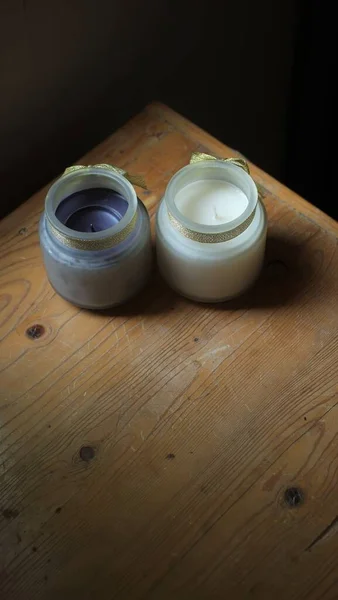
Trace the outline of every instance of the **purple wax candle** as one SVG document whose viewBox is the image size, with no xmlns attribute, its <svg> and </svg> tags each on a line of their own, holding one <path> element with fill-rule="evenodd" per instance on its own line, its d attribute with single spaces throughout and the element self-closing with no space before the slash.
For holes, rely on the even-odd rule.
<svg viewBox="0 0 338 600">
<path fill-rule="evenodd" d="M 48 277 L 55 290 L 63 297 L 78 306 L 88 309 L 103 309 L 123 303 L 139 290 L 145 282 L 150 272 L 152 253 L 149 216 L 142 202 L 138 200 L 135 190 L 126 177 L 119 171 L 107 165 L 95 165 L 67 170 L 51 187 L 46 196 L 45 209 L 40 222 L 40 242 Z"/>
<path fill-rule="evenodd" d="M 84 190 L 78 191 L 63 199 L 57 208 L 55 215 L 62 224 L 73 230 L 80 232 L 96 232 L 103 231 L 119 223 L 122 218 L 125 214 L 128 208 L 128 203 L 120 193 L 108 188 L 90 188 Z"/>
</svg>

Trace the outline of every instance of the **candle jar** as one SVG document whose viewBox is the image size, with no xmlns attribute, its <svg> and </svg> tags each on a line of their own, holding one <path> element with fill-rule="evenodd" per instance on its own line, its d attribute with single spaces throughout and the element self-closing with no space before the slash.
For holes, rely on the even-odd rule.
<svg viewBox="0 0 338 600">
<path fill-rule="evenodd" d="M 252 285 L 261 270 L 265 250 L 267 223 L 265 208 L 259 199 L 256 185 L 250 176 L 244 169 L 232 162 L 217 160 L 205 160 L 186 166 L 176 173 L 169 183 L 157 213 L 156 232 L 156 243 L 158 264 L 163 277 L 173 289 L 192 300 L 204 302 L 220 302 L 239 295 Z"/>
<path fill-rule="evenodd" d="M 90 167 L 72 168 L 57 180 L 48 191 L 45 203 L 45 210 L 40 222 L 40 240 L 45 266 L 49 280 L 54 289 L 64 298 L 77 306 L 90 309 L 103 309 L 123 303 L 139 291 L 145 283 L 150 271 L 152 258 L 149 216 L 144 206 L 138 198 L 132 185 L 125 177 L 108 165 L 95 165 Z"/>
</svg>

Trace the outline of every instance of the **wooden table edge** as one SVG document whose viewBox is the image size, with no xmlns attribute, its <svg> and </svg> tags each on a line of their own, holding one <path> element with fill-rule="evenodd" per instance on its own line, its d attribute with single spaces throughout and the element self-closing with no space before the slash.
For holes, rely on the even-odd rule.
<svg viewBox="0 0 338 600">
<path fill-rule="evenodd" d="M 263 186 L 273 195 L 286 203 L 292 208 L 331 234 L 338 235 L 338 223 L 332 218 L 310 203 L 252 163 L 248 161 L 253 176 L 257 183 Z M 197 144 L 206 144 L 210 151 L 220 156 L 231 155 L 242 156 L 240 152 L 232 149 L 178 113 L 161 102 L 154 101 L 146 105 L 143 111 L 152 114 L 157 118 L 165 119 L 170 124 L 183 134 L 188 135 Z M 48 189 L 52 183 L 48 183 L 0 221 L 0 231 L 2 235 L 10 231 L 12 227 L 18 227 L 18 223 L 23 224 L 26 216 L 31 215 L 31 207 L 34 203 L 36 197 Z M 84 156 L 84 160 L 93 151 L 89 150 Z M 126 125 L 139 116 L 135 115 Z M 104 140 L 95 147 L 99 147 L 107 140 Z M 112 136 L 114 132 L 108 138 Z"/>
</svg>

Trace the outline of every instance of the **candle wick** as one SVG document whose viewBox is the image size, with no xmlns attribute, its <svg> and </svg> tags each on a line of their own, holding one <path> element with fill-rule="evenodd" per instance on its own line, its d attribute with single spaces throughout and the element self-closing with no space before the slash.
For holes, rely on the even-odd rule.
<svg viewBox="0 0 338 600">
<path fill-rule="evenodd" d="M 93 224 L 90 224 L 90 226 L 91 232 L 95 232 L 95 228 L 94 228 Z"/>
</svg>

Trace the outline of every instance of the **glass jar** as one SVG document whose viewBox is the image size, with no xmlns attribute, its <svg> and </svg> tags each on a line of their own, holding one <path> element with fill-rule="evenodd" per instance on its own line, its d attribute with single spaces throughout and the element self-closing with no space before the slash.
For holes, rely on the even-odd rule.
<svg viewBox="0 0 338 600">
<path fill-rule="evenodd" d="M 250 175 L 242 168 L 234 163 L 220 160 L 207 160 L 186 166 L 176 173 L 170 181 L 157 213 L 156 232 L 156 244 L 158 265 L 163 277 L 173 289 L 192 300 L 204 302 L 220 302 L 239 295 L 252 285 L 261 270 L 265 250 L 267 223 L 265 208 L 259 199 L 256 185 Z M 245 203 L 240 205 L 239 214 L 225 222 L 211 224 L 203 215 L 199 223 L 183 213 L 176 200 L 187 185 L 203 181 L 204 187 L 213 182 L 226 182 L 236 187 L 239 194 L 245 193 Z"/>
<path fill-rule="evenodd" d="M 49 280 L 54 289 L 64 298 L 77 306 L 90 309 L 103 309 L 123 303 L 139 291 L 144 285 L 150 272 L 152 257 L 149 216 L 144 206 L 138 198 L 132 185 L 124 176 L 105 165 L 95 165 L 89 167 L 75 168 L 62 176 L 52 185 L 47 194 L 45 204 L 45 211 L 41 218 L 39 233 L 44 262 Z M 99 223 L 95 228 L 91 221 Z"/>
</svg>

